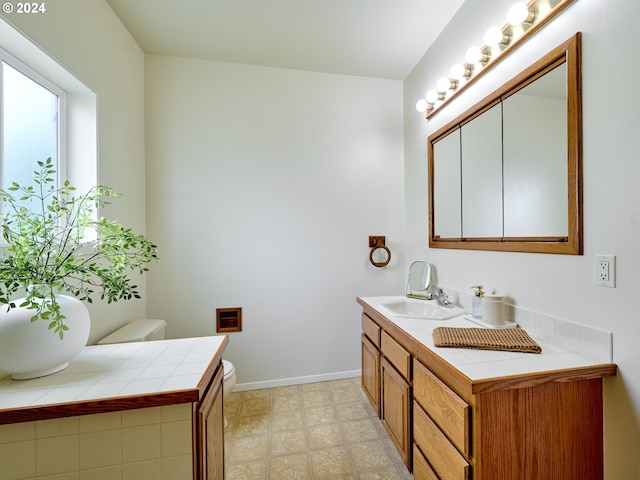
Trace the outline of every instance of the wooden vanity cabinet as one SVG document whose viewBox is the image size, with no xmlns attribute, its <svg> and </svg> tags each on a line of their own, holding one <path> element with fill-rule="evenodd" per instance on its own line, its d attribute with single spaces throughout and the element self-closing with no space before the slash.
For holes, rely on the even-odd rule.
<svg viewBox="0 0 640 480">
<path fill-rule="evenodd" d="M 223 394 L 223 376 L 224 372 L 222 364 L 220 364 L 201 402 L 197 404 L 196 425 L 196 463 L 197 478 L 201 480 L 224 480 L 224 433 Z"/>
<path fill-rule="evenodd" d="M 379 358 L 380 383 L 369 379 L 377 367 L 374 360 L 363 361 L 363 385 L 369 397 L 377 398 L 374 390 L 379 384 L 380 418 L 413 475 L 414 480 L 602 480 L 604 475 L 603 454 L 603 378 L 617 373 L 617 366 L 611 363 L 555 370 L 544 370 L 516 375 L 475 380 L 471 379 L 365 302 L 360 302 L 364 308 L 363 325 L 363 334 L 363 353 L 370 345 L 372 358 Z M 369 334 L 379 339 L 378 345 L 372 345 Z"/>
</svg>

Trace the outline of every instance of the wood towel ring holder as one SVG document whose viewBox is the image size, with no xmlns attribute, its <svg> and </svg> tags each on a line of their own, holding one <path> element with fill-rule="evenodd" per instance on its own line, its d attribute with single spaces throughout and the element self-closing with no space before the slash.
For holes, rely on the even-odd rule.
<svg viewBox="0 0 640 480">
<path fill-rule="evenodd" d="M 385 244 L 385 236 L 369 236 L 369 246 L 371 249 L 369 256 L 369 259 L 372 265 L 379 268 L 384 267 L 390 263 L 391 257 L 391 253 L 389 248 Z M 382 249 L 386 251 L 387 255 L 386 260 L 379 262 L 374 261 L 373 257 L 374 253 L 378 249 Z"/>
</svg>

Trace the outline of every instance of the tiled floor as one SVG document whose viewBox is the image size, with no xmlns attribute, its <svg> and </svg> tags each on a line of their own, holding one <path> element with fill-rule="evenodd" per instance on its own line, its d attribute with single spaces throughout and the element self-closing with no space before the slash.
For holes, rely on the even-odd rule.
<svg viewBox="0 0 640 480">
<path fill-rule="evenodd" d="M 229 424 L 225 431 L 226 480 L 404 480 L 412 478 L 405 467 L 371 406 L 362 391 L 359 378 L 232 393 L 225 401 L 225 413 Z"/>
</svg>

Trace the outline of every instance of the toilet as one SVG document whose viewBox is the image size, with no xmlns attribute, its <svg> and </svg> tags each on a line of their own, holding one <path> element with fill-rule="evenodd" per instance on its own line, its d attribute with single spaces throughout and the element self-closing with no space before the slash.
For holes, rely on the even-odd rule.
<svg viewBox="0 0 640 480">
<path fill-rule="evenodd" d="M 161 340 L 165 338 L 165 333 L 166 321 L 161 319 L 137 319 L 132 321 L 98 341 L 97 344 L 100 345 Z M 222 360 L 224 374 L 223 383 L 223 401 L 233 391 L 236 381 L 235 367 L 229 360 Z M 227 425 L 226 416 L 224 420 L 225 428 Z"/>
<path fill-rule="evenodd" d="M 235 367 L 230 361 L 224 359 L 222 360 L 224 376 L 223 381 L 223 403 L 226 398 L 233 390 L 236 384 L 236 380 Z M 228 424 L 227 420 L 225 415 L 224 422 L 224 427 L 226 428 Z"/>
<path fill-rule="evenodd" d="M 161 340 L 165 338 L 165 333 L 166 321 L 161 319 L 137 319 L 128 323 L 97 342 L 98 345 L 102 345 L 120 343 L 141 342 L 146 341 Z"/>
</svg>

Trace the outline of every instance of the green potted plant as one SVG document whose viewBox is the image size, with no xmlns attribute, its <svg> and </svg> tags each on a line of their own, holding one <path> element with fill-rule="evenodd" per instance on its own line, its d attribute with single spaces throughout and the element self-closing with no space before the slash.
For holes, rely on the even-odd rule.
<svg viewBox="0 0 640 480">
<path fill-rule="evenodd" d="M 46 324 L 47 335 L 60 342 L 76 335 L 75 328 L 80 329 L 85 345 L 88 337 L 88 326 L 74 327 L 65 304 L 72 302 L 76 309 L 87 311 L 83 301 L 91 303 L 95 297 L 111 302 L 140 297 L 137 286 L 131 282 L 130 273 L 142 274 L 148 270 L 148 264 L 158 259 L 156 246 L 144 237 L 119 224 L 96 215 L 97 210 L 107 204 L 110 198 L 122 198 L 120 194 L 111 188 L 101 185 L 95 186 L 83 195 L 74 196 L 75 188 L 66 181 L 56 188 L 54 164 L 50 158 L 43 162 L 38 162 L 38 168 L 34 173 L 34 184 L 26 186 L 14 182 L 5 190 L 0 189 L 0 200 L 3 212 L 2 235 L 7 246 L 4 255 L 0 259 L 0 301 L 6 308 L 0 307 L 0 370 L 11 371 L 3 366 L 3 357 L 11 357 L 16 352 L 3 354 L 3 350 L 17 350 L 16 342 L 11 333 L 2 330 L 4 324 L 9 324 L 10 316 L 21 328 L 19 336 L 30 334 L 24 327 L 25 316 L 31 324 Z M 13 299 L 20 292 L 26 292 L 26 296 L 18 300 Z"/>
</svg>

